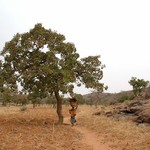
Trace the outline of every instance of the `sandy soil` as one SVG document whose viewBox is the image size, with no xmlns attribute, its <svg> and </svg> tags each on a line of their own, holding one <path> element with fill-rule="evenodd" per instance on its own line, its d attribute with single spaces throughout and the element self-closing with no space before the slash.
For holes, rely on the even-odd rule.
<svg viewBox="0 0 150 150">
<path fill-rule="evenodd" d="M 34 109 L 30 106 L 24 111 L 20 111 L 20 107 L 0 107 L 0 150 L 150 150 L 150 128 L 146 126 L 137 126 L 130 122 L 126 121 L 120 121 L 112 120 L 103 116 L 94 116 L 91 114 L 95 111 L 95 107 L 80 106 L 77 113 L 77 117 L 78 125 L 71 127 L 69 119 L 69 112 L 68 114 L 69 107 L 63 106 L 64 121 L 64 125 L 55 125 L 57 119 L 56 110 L 49 106 L 41 106 Z"/>
<path fill-rule="evenodd" d="M 99 137 L 96 133 L 86 128 L 82 127 L 76 127 L 74 128 L 82 134 L 82 138 L 81 141 L 83 144 L 87 144 L 89 146 L 94 150 L 110 150 L 109 144 L 103 143 L 103 139 L 102 138 L 104 137 Z"/>
<path fill-rule="evenodd" d="M 100 109 L 107 111 L 112 108 L 102 106 L 94 107 L 96 106 L 90 107 L 85 106 L 83 107 L 79 107 L 80 111 L 78 121 L 81 127 L 83 127 L 89 131 L 92 131 L 92 133 L 96 134 L 96 139 L 100 142 L 98 143 L 103 143 L 100 145 L 105 147 L 103 148 L 114 150 L 150 150 L 150 125 L 148 124 L 142 124 L 138 125 L 134 122 L 130 120 L 130 118 L 126 117 L 121 120 L 115 119 L 117 118 L 112 118 L 102 115 L 97 116 L 93 115 L 92 114 L 96 112 L 99 112 Z"/>
<path fill-rule="evenodd" d="M 108 143 L 104 142 L 104 137 L 100 136 L 95 132 L 90 129 L 87 128 L 80 125 L 80 123 L 78 123 L 71 128 L 76 132 L 78 132 L 79 135 L 80 133 L 82 137 L 80 142 L 81 142 L 82 145 L 87 145 L 88 147 L 89 148 L 93 150 L 111 150 L 110 145 L 110 144 L 111 143 L 107 142 Z M 70 120 L 67 116 L 64 120 L 64 121 L 66 124 L 70 124 Z M 82 115 L 81 111 L 79 114 L 78 112 L 78 117 L 82 116 Z"/>
<path fill-rule="evenodd" d="M 0 150 L 85 150 L 92 150 L 85 142 L 84 144 L 80 141 L 82 140 L 82 136 L 80 132 L 76 130 L 73 129 L 69 123 L 62 125 L 56 125 L 57 118 L 56 111 L 55 109 L 51 108 L 48 106 L 41 106 L 34 109 L 33 108 L 29 106 L 26 111 L 20 111 L 21 107 L 14 107 L 10 106 L 12 107 L 0 107 Z M 64 108 L 64 110 L 63 114 L 67 116 L 69 116 L 68 112 L 68 108 Z"/>
</svg>

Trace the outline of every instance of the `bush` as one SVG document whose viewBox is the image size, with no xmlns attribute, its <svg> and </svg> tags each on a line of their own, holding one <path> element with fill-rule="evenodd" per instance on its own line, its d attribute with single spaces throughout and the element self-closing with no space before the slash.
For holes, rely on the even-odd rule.
<svg viewBox="0 0 150 150">
<path fill-rule="evenodd" d="M 27 109 L 27 107 L 26 106 L 22 106 L 20 109 L 20 111 L 26 111 Z"/>
<path fill-rule="evenodd" d="M 135 97 L 133 94 L 129 96 L 129 100 L 133 100 Z"/>
<path fill-rule="evenodd" d="M 129 96 L 128 95 L 124 95 L 119 98 L 119 102 L 123 102 L 127 100 L 129 100 Z"/>
</svg>

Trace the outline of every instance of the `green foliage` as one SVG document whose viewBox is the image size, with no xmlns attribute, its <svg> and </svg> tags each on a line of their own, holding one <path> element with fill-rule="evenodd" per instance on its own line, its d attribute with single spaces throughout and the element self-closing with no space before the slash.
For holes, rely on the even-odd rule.
<svg viewBox="0 0 150 150">
<path fill-rule="evenodd" d="M 79 60 L 79 55 L 76 51 L 75 44 L 65 41 L 65 36 L 49 29 L 45 29 L 41 24 L 36 24 L 33 29 L 28 32 L 21 34 L 17 33 L 12 39 L 12 40 L 6 43 L 1 53 L 4 57 L 4 61 L 2 65 L 3 71 L 3 83 L 11 88 L 16 88 L 16 84 L 20 83 L 24 91 L 30 94 L 34 95 L 34 100 L 37 100 L 37 97 L 41 99 L 51 94 L 51 95 L 55 94 L 59 107 L 56 107 L 60 110 L 57 112 L 62 121 L 61 109 L 62 101 L 61 97 L 59 96 L 60 92 L 63 94 L 68 93 L 73 94 L 74 83 L 77 83 L 77 85 L 85 84 L 86 88 L 92 88 L 101 91 L 104 89 L 104 84 L 100 83 L 101 78 L 102 80 L 103 74 L 102 70 L 104 67 L 99 60 L 100 56 L 90 56 Z M 33 105 L 36 102 L 32 101 Z"/>
<path fill-rule="evenodd" d="M 12 102 L 16 104 L 17 105 L 25 105 L 29 103 L 28 100 L 28 98 L 26 94 L 21 93 L 17 94 L 19 93 L 15 94 L 12 98 Z"/>
<path fill-rule="evenodd" d="M 129 96 L 128 95 L 124 95 L 119 98 L 119 102 L 123 102 L 127 100 L 129 100 Z"/>
<path fill-rule="evenodd" d="M 94 104 L 94 100 L 90 98 L 91 99 L 85 99 L 85 104 L 92 106 Z"/>
<path fill-rule="evenodd" d="M 98 91 L 102 91 L 105 89 L 103 88 L 107 89 L 108 87 L 104 87 L 104 84 L 99 82 L 103 77 L 103 73 L 102 69 L 106 66 L 104 64 L 103 66 L 99 60 L 100 56 L 88 56 L 90 57 L 82 58 L 79 62 L 78 60 L 77 70 L 76 68 L 77 76 L 78 83 L 84 83 L 86 88 L 92 88 L 97 90 Z"/>
<path fill-rule="evenodd" d="M 135 97 L 132 93 L 129 97 L 129 100 L 133 100 Z"/>
<path fill-rule="evenodd" d="M 73 94 L 73 98 L 74 96 L 77 100 L 79 105 L 80 104 L 85 104 L 85 100 L 83 96 L 80 94 Z"/>
<path fill-rule="evenodd" d="M 48 96 L 46 99 L 46 104 L 52 104 L 54 107 L 56 104 L 56 98 L 53 96 Z"/>
<path fill-rule="evenodd" d="M 11 89 L 7 88 L 3 88 L 3 90 L 0 95 L 1 95 L 1 98 L 0 101 L 3 103 L 1 104 L 5 106 L 12 101 L 12 98 L 14 94 L 14 91 Z"/>
<path fill-rule="evenodd" d="M 129 80 L 129 84 L 133 87 L 133 92 L 135 96 L 140 96 L 142 92 L 148 85 L 149 81 L 145 81 L 144 79 L 137 79 L 136 77 L 132 77 L 130 81 Z"/>
<path fill-rule="evenodd" d="M 3 90 L 3 82 L 4 84 L 3 74 L 2 61 L 0 59 L 0 92 L 4 91 Z"/>
<path fill-rule="evenodd" d="M 41 98 L 36 95 L 36 93 L 30 93 L 28 96 L 28 100 L 33 104 L 33 107 L 34 109 L 37 104 L 41 104 Z"/>
<path fill-rule="evenodd" d="M 105 66 L 99 61 L 99 56 L 91 56 L 78 60 L 79 56 L 73 43 L 65 42 L 65 36 L 57 33 L 57 32 L 45 29 L 41 24 L 36 24 L 34 28 L 29 31 L 29 32 L 21 34 L 17 33 L 10 42 L 7 42 L 2 52 L 5 60 L 3 64 L 4 71 L 6 72 L 5 82 L 14 85 L 18 82 L 22 85 L 23 89 L 30 93 L 34 93 L 39 97 L 44 97 L 46 92 L 50 93 L 62 91 L 60 92 L 64 93 L 68 93 L 66 92 L 72 93 L 74 87 L 72 83 L 76 82 L 80 86 L 82 82 L 88 88 L 93 88 L 99 90 L 103 90 L 104 85 L 98 81 L 102 80 L 103 74 L 102 70 Z"/>
</svg>

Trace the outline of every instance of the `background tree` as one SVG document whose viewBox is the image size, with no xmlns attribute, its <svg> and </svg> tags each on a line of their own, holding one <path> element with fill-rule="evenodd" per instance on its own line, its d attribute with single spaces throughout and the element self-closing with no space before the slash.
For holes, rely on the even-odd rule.
<svg viewBox="0 0 150 150">
<path fill-rule="evenodd" d="M 3 86 L 4 82 L 3 75 L 1 74 L 3 74 L 2 61 L 0 59 L 0 94 L 3 90 Z"/>
<path fill-rule="evenodd" d="M 15 94 L 14 95 L 12 98 L 12 102 L 16 104 L 17 105 L 23 105 L 21 106 L 28 104 L 29 103 L 28 100 L 28 95 L 25 93 L 20 92 Z"/>
<path fill-rule="evenodd" d="M 1 99 L 0 100 L 3 106 L 7 106 L 6 105 L 11 103 L 14 95 L 15 95 L 16 92 L 12 89 L 10 88 L 3 88 L 3 90 L 0 95 L 1 95 Z"/>
<path fill-rule="evenodd" d="M 45 103 L 48 104 L 52 105 L 53 108 L 56 108 L 56 100 L 55 96 L 51 95 L 48 95 L 46 98 L 46 99 Z"/>
<path fill-rule="evenodd" d="M 3 49 L 2 54 L 5 58 L 3 65 L 4 69 L 7 74 L 5 81 L 7 83 L 12 83 L 9 85 L 13 85 L 17 83 L 20 83 L 24 90 L 31 94 L 36 95 L 41 98 L 47 95 L 47 94 L 51 95 L 55 95 L 57 101 L 57 105 L 58 123 L 63 124 L 62 105 L 62 99 L 60 95 L 60 91 L 62 94 L 69 93 L 73 93 L 73 87 L 74 89 L 73 83 L 77 83 L 78 87 L 83 83 L 88 88 L 93 88 L 99 90 L 103 90 L 104 85 L 98 81 L 102 80 L 103 74 L 102 70 L 104 67 L 99 60 L 99 56 L 90 56 L 79 60 L 79 55 L 76 51 L 74 44 L 65 41 L 65 36 L 49 29 L 45 29 L 41 24 L 36 24 L 34 28 L 29 31 L 29 32 L 21 34 L 17 33 L 12 39 L 12 40 L 6 43 Z"/>
<path fill-rule="evenodd" d="M 135 96 L 140 96 L 142 91 L 148 86 L 149 81 L 145 81 L 144 79 L 139 79 L 135 77 L 132 77 L 130 81 L 129 80 L 129 84 L 133 87 L 133 92 Z"/>
<path fill-rule="evenodd" d="M 85 104 L 85 100 L 83 96 L 80 94 L 78 94 L 74 93 L 73 96 L 74 97 L 78 100 L 78 104 Z"/>
</svg>

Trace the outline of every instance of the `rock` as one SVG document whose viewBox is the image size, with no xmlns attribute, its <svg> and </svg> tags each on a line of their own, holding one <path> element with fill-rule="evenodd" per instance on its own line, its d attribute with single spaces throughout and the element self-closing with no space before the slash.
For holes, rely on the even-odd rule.
<svg viewBox="0 0 150 150">
<path fill-rule="evenodd" d="M 145 109 L 147 110 L 144 110 L 138 114 L 138 116 L 136 120 L 138 123 L 145 123 L 143 122 L 148 123 L 150 123 L 150 110 L 149 109 Z"/>
<path fill-rule="evenodd" d="M 150 100 L 132 100 L 134 101 L 129 101 L 126 103 L 121 104 L 113 107 L 113 110 L 109 110 L 105 111 L 103 110 L 93 113 L 93 115 L 104 115 L 108 117 L 114 118 L 114 119 L 119 121 L 120 120 L 126 118 L 124 119 L 129 119 L 135 122 L 137 122 L 137 124 L 141 123 L 145 123 L 150 124 Z"/>
<path fill-rule="evenodd" d="M 101 115 L 101 112 L 99 111 L 100 112 L 96 112 L 91 115 Z"/>
<path fill-rule="evenodd" d="M 130 101 L 132 102 L 128 104 L 128 108 L 129 107 L 142 106 L 143 105 L 143 101 L 137 100 L 132 100 L 134 101 Z"/>
<path fill-rule="evenodd" d="M 112 116 L 114 114 L 110 111 L 106 111 L 108 112 L 105 112 L 105 115 L 108 117 Z"/>
</svg>

